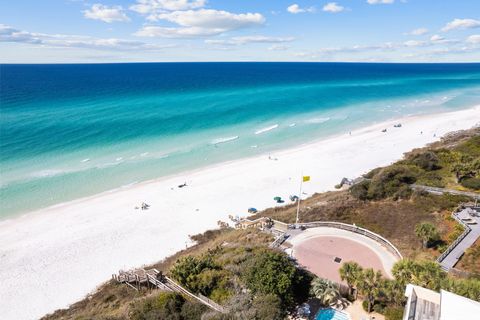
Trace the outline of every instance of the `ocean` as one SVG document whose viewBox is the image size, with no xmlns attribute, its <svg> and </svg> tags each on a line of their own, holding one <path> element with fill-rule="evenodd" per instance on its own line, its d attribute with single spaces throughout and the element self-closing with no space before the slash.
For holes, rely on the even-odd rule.
<svg viewBox="0 0 480 320">
<path fill-rule="evenodd" d="M 133 63 L 121 64 L 0 65 L 0 220 L 70 200 L 114 189 L 127 187 L 140 182 L 235 159 L 264 154 L 337 134 L 345 134 L 358 128 L 401 116 L 459 110 L 480 104 L 480 64 L 388 64 L 338 63 Z"/>
</svg>

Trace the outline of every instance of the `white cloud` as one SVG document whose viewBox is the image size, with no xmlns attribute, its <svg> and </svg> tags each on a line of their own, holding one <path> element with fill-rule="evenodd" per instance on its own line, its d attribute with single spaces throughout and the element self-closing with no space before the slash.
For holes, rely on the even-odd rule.
<svg viewBox="0 0 480 320">
<path fill-rule="evenodd" d="M 268 48 L 269 51 L 284 51 L 289 49 L 290 47 L 291 46 L 283 45 L 273 45 Z"/>
<path fill-rule="evenodd" d="M 410 40 L 405 42 L 404 41 L 404 46 L 409 47 L 416 47 L 428 45 L 428 43 L 424 41 Z"/>
<path fill-rule="evenodd" d="M 418 35 L 423 35 L 427 33 L 428 33 L 428 29 L 424 28 L 417 28 L 419 29 L 415 29 L 408 33 L 409 35 L 420 36 Z"/>
<path fill-rule="evenodd" d="M 237 29 L 259 25 L 264 23 L 265 19 L 261 14 L 257 13 L 234 14 L 229 12 L 210 9 L 200 9 L 202 10 L 175 11 L 170 13 L 166 13 L 158 15 L 158 19 L 165 20 L 175 23 L 182 26 L 232 30 Z"/>
<path fill-rule="evenodd" d="M 302 8 L 297 4 L 293 4 L 288 7 L 287 6 L 287 11 L 293 14 L 303 13 L 308 12 L 313 13 L 311 12 L 315 12 L 315 8 L 313 7 L 306 8 Z"/>
<path fill-rule="evenodd" d="M 430 39 L 430 41 L 435 42 L 437 42 L 445 40 L 445 38 L 439 35 L 433 35 Z"/>
<path fill-rule="evenodd" d="M 225 32 L 262 25 L 266 20 L 260 13 L 254 13 L 236 14 L 225 11 L 221 11 L 210 9 L 201 9 L 199 10 L 176 11 L 159 14 L 155 16 L 155 20 L 165 20 L 179 25 L 180 27 L 145 26 L 134 34 L 138 36 L 176 38 L 189 38 L 217 35 Z"/>
<path fill-rule="evenodd" d="M 26 31 L 22 31 L 9 26 L 0 24 L 0 42 L 10 42 L 35 44 L 47 47 L 80 48 L 87 48 L 103 50 L 127 51 L 132 50 L 157 50 L 172 47 L 172 45 L 166 45 L 162 46 L 153 44 L 148 44 L 143 42 L 112 38 L 96 38 L 85 36 L 72 35 L 54 34 L 34 33 Z"/>
<path fill-rule="evenodd" d="M 367 3 L 370 4 L 393 4 L 394 2 L 394 0 L 367 0 Z"/>
<path fill-rule="evenodd" d="M 466 39 L 467 44 L 468 43 L 473 44 L 480 44 L 480 35 L 472 35 L 470 36 Z"/>
<path fill-rule="evenodd" d="M 130 10 L 137 12 L 144 15 L 154 15 L 166 11 L 172 11 L 185 10 L 196 9 L 204 7 L 206 3 L 206 0 L 137 0 L 135 4 L 130 6 Z"/>
<path fill-rule="evenodd" d="M 460 30 L 465 29 L 476 28 L 480 27 L 480 22 L 479 20 L 469 19 L 454 19 L 454 20 L 446 24 L 442 29 L 442 31 L 446 32 L 459 29 Z"/>
<path fill-rule="evenodd" d="M 91 8 L 83 11 L 84 17 L 88 19 L 99 20 L 110 23 L 117 21 L 128 21 L 130 20 L 126 14 L 121 6 L 112 6 L 110 7 L 105 5 L 99 4 L 93 4 Z"/>
<path fill-rule="evenodd" d="M 258 35 L 253 35 L 251 36 L 246 36 L 232 37 L 231 39 L 225 40 L 216 39 L 212 40 L 205 40 L 205 43 L 209 44 L 220 45 L 242 45 L 252 43 L 281 43 L 290 42 L 296 40 L 292 37 L 273 37 Z"/>
<path fill-rule="evenodd" d="M 325 5 L 322 10 L 326 12 L 337 13 L 345 10 L 345 8 L 343 6 L 339 5 L 335 2 L 330 2 Z"/>
<path fill-rule="evenodd" d="M 150 37 L 173 38 L 191 38 L 204 37 L 211 36 L 219 34 L 223 32 L 223 30 L 208 29 L 192 27 L 186 28 L 163 27 L 157 26 L 145 26 L 133 34 L 136 36 L 143 37 Z"/>
</svg>

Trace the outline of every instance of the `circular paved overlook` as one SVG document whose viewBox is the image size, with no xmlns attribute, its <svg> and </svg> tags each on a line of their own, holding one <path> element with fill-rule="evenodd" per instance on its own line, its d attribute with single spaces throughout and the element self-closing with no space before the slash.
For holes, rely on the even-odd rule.
<svg viewBox="0 0 480 320">
<path fill-rule="evenodd" d="M 392 278 L 391 269 L 398 258 L 379 243 L 372 239 L 354 232 L 330 227 L 316 227 L 307 229 L 301 233 L 292 237 L 289 241 L 292 245 L 292 256 L 297 259 L 298 263 L 319 277 L 328 279 L 335 282 L 345 284 L 347 284 L 340 279 L 339 270 L 344 262 L 355 261 L 364 268 L 372 268 L 380 271 L 388 278 Z"/>
</svg>

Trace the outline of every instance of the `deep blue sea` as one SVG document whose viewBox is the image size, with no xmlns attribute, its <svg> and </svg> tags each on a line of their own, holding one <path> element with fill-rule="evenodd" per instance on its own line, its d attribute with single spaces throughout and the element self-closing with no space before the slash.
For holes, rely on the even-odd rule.
<svg viewBox="0 0 480 320">
<path fill-rule="evenodd" d="M 0 219 L 58 203 L 155 178 L 224 161 L 269 152 L 331 135 L 342 133 L 377 122 L 407 115 L 457 110 L 480 104 L 480 64 L 367 64 L 345 63 L 134 63 L 118 64 L 0 65 Z"/>
</svg>

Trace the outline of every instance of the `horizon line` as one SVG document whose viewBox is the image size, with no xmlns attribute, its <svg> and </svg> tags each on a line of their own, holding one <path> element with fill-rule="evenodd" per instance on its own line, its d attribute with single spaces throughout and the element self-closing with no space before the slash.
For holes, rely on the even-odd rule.
<svg viewBox="0 0 480 320">
<path fill-rule="evenodd" d="M 455 62 L 401 62 L 403 61 L 395 62 L 367 61 L 256 61 L 251 61 L 135 61 L 129 62 L 125 61 L 115 62 L 0 62 L 0 66 L 3 65 L 74 65 L 97 64 L 177 64 L 185 64 L 192 63 L 190 64 L 203 63 L 273 63 L 283 63 L 288 64 L 288 63 L 311 64 L 480 64 L 480 61 L 472 62 L 463 61 Z"/>
</svg>

